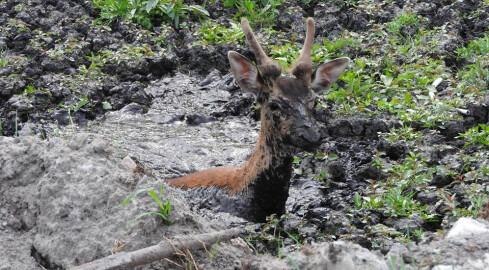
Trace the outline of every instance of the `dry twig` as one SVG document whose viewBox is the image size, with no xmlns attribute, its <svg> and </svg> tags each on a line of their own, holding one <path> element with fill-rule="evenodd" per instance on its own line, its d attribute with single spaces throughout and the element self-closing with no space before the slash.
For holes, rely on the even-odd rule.
<svg viewBox="0 0 489 270">
<path fill-rule="evenodd" d="M 131 269 L 137 266 L 149 263 L 169 257 L 175 254 L 175 252 L 182 254 L 181 250 L 185 250 L 187 251 L 200 249 L 206 246 L 210 246 L 220 239 L 220 241 L 233 239 L 241 235 L 241 230 L 236 228 L 222 231 L 192 236 L 184 236 L 176 237 L 171 241 L 163 241 L 156 245 L 130 252 L 121 252 L 73 268 L 73 270 L 90 270 L 127 269 Z M 191 255 L 190 256 L 192 263 L 196 264 Z M 188 251 L 186 255 L 190 254 Z"/>
</svg>

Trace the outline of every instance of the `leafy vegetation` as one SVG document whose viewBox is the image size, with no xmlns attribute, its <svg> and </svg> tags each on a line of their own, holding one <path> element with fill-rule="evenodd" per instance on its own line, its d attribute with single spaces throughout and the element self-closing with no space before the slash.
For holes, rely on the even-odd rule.
<svg viewBox="0 0 489 270">
<path fill-rule="evenodd" d="M 391 130 L 390 131 L 385 133 L 379 132 L 379 135 L 385 138 L 391 142 L 408 141 L 414 141 L 420 139 L 422 135 L 422 133 L 409 126 L 403 126 L 399 128 L 391 128 Z"/>
<path fill-rule="evenodd" d="M 163 193 L 163 187 L 164 186 L 160 185 L 159 195 L 152 189 L 141 189 L 136 191 L 127 197 L 118 207 L 123 207 L 133 199 L 139 194 L 145 192 L 151 197 L 158 207 L 159 211 L 145 212 L 137 215 L 136 217 L 126 224 L 126 226 L 131 226 L 135 222 L 141 218 L 150 215 L 154 215 L 160 217 L 166 225 L 171 225 L 172 221 L 170 220 L 171 208 L 171 201 L 169 197 L 164 204 L 162 199 Z"/>
<path fill-rule="evenodd" d="M 479 146 L 485 146 L 489 145 L 489 127 L 484 124 L 478 124 L 480 125 L 474 127 L 470 129 L 466 132 L 460 135 L 459 137 L 464 138 L 466 139 L 466 143 L 464 144 L 464 148 L 465 147 L 472 144 Z"/>
<path fill-rule="evenodd" d="M 255 243 L 264 243 L 272 249 L 274 255 L 281 259 L 283 258 L 282 250 L 284 246 L 284 241 L 290 241 L 294 244 L 295 248 L 300 248 L 304 244 L 302 235 L 285 230 L 280 224 L 289 217 L 287 215 L 283 215 L 279 218 L 274 214 L 267 217 L 266 220 L 267 221 L 262 228 L 260 234 L 256 235 L 252 235 L 243 239 L 254 252 L 256 254 L 264 253 L 265 251 L 255 245 Z"/>
<path fill-rule="evenodd" d="M 7 56 L 6 56 L 4 51 L 3 48 L 0 48 L 0 68 L 1 68 L 5 67 L 8 63 L 8 61 Z"/>
<path fill-rule="evenodd" d="M 384 171 L 389 175 L 387 181 L 373 183 L 365 192 L 366 195 L 361 196 L 357 192 L 354 196 L 354 202 L 357 209 L 364 208 L 382 210 L 388 216 L 392 216 L 396 217 L 403 216 L 408 217 L 413 215 L 417 215 L 428 221 L 436 220 L 436 216 L 428 211 L 426 206 L 417 201 L 413 198 L 417 189 L 427 185 L 430 180 L 434 170 L 428 167 L 425 160 L 421 157 L 419 153 L 410 153 L 402 163 L 395 163 L 389 166 L 384 166 Z"/>
<path fill-rule="evenodd" d="M 230 21 L 228 27 L 223 26 L 210 20 L 202 22 L 202 28 L 195 34 L 201 38 L 201 43 L 204 47 L 208 45 L 223 44 L 231 44 L 240 45 L 244 44 L 244 34 L 242 30 L 240 25 L 236 22 Z"/>
<path fill-rule="evenodd" d="M 187 5 L 181 0 L 97 0 L 93 0 L 92 2 L 100 11 L 100 19 L 110 23 L 122 19 L 135 22 L 149 29 L 159 25 L 163 22 L 171 22 L 177 28 L 179 28 L 181 18 L 186 18 L 190 12 L 198 15 L 209 16 L 208 12 L 202 6 L 196 5 Z"/>
<path fill-rule="evenodd" d="M 247 17 L 251 25 L 256 26 L 262 26 L 266 24 L 273 25 L 274 20 L 278 17 L 279 13 L 277 7 L 280 6 L 283 0 L 224 0 L 223 2 L 224 6 L 231 8 L 235 8 L 239 11 L 233 18 Z"/>
</svg>

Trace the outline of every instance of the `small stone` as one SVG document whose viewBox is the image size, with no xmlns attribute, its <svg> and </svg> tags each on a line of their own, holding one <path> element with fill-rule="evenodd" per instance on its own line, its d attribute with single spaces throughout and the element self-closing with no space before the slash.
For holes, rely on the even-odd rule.
<svg viewBox="0 0 489 270">
<path fill-rule="evenodd" d="M 131 157 L 127 156 L 123 159 L 123 161 L 122 162 L 124 166 L 128 171 L 133 172 L 137 169 L 137 164 Z"/>
</svg>

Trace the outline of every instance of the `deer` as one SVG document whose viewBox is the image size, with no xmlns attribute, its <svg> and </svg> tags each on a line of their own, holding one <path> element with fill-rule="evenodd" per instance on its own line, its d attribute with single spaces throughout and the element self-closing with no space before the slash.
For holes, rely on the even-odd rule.
<svg viewBox="0 0 489 270">
<path fill-rule="evenodd" d="M 228 51 L 228 58 L 235 81 L 243 91 L 252 93 L 257 96 L 257 101 L 260 105 L 260 130 L 256 145 L 250 157 L 241 167 L 219 167 L 196 172 L 177 178 L 166 180 L 170 186 L 186 189 L 217 187 L 230 196 L 242 196 L 246 207 L 241 206 L 239 216 L 254 222 L 265 222 L 267 216 L 273 214 L 282 215 L 285 211 L 285 206 L 288 195 L 292 173 L 293 154 L 305 150 L 311 151 L 321 143 L 322 126 L 314 118 L 315 95 L 333 86 L 349 63 L 351 59 L 344 57 L 335 59 L 320 65 L 313 69 L 311 55 L 315 32 L 315 24 L 313 18 L 308 18 L 306 22 L 306 36 L 300 55 L 291 70 L 291 75 L 282 75 L 282 69 L 280 64 L 267 56 L 254 34 L 247 19 L 243 17 L 241 24 L 246 40 L 253 52 L 257 62 L 257 66 L 236 51 Z"/>
</svg>

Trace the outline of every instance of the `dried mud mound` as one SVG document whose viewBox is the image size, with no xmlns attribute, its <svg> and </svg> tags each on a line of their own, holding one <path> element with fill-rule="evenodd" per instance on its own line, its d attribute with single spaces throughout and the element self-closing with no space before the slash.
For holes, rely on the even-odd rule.
<svg viewBox="0 0 489 270">
<path fill-rule="evenodd" d="M 53 138 L 48 141 L 31 137 L 9 138 L 0 136 L 0 144 L 5 153 L 0 158 L 0 237 L 2 244 L 0 248 L 0 269 L 66 269 L 110 254 L 109 249 L 114 248 L 114 241 L 118 239 L 128 244 L 127 249 L 132 250 L 146 247 L 157 243 L 165 236 L 169 237 L 179 234 L 193 234 L 223 229 L 225 222 L 216 220 L 212 222 L 205 218 L 192 214 L 182 196 L 175 192 L 168 191 L 164 196 L 172 196 L 172 208 L 177 209 L 170 217 L 176 222 L 171 226 L 166 226 L 159 220 L 152 218 L 144 219 L 130 227 L 125 227 L 126 223 L 142 212 L 153 211 L 154 206 L 148 198 L 138 198 L 122 208 L 115 208 L 132 192 L 132 188 L 160 188 L 152 177 L 127 172 L 122 166 L 121 160 L 113 156 L 113 151 L 107 141 L 99 137 L 86 134 L 78 134 L 68 139 Z M 227 268 L 234 264 L 237 256 L 245 251 L 237 251 L 231 246 L 223 249 L 225 261 L 221 267 Z M 219 259 L 213 263 L 220 264 Z"/>
</svg>

